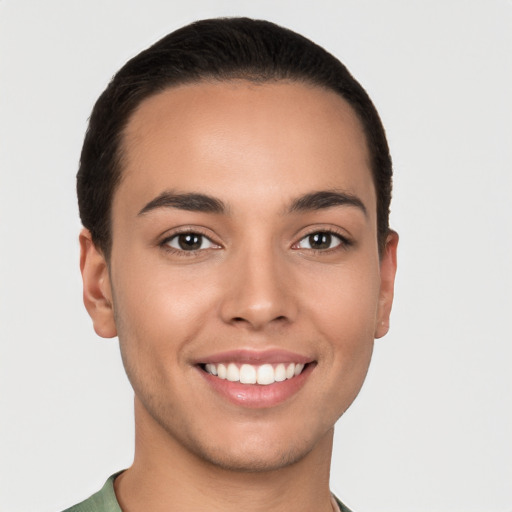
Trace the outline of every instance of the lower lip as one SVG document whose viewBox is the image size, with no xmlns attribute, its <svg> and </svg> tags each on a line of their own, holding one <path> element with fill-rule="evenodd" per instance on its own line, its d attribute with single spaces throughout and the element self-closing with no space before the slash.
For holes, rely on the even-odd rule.
<svg viewBox="0 0 512 512">
<path fill-rule="evenodd" d="M 242 384 L 239 382 L 232 382 L 212 375 L 199 368 L 200 372 L 213 389 L 215 391 L 233 403 L 237 405 L 249 408 L 270 408 L 279 405 L 294 396 L 303 386 L 314 368 L 314 364 L 310 363 L 304 369 L 300 375 L 284 381 L 267 385 L 249 384 Z"/>
</svg>

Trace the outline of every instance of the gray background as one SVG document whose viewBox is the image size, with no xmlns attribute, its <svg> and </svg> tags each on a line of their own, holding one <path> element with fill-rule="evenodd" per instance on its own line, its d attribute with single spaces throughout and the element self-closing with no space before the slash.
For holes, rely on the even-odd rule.
<svg viewBox="0 0 512 512">
<path fill-rule="evenodd" d="M 79 227 L 74 188 L 74 176 L 87 118 L 94 102 L 112 74 L 132 55 L 168 32 L 197 18 L 225 15 L 244 15 L 269 19 L 305 34 L 339 57 L 367 89 L 379 109 L 388 132 L 396 173 L 392 223 L 401 236 L 397 293 L 390 335 L 378 341 L 368 380 L 355 404 L 338 424 L 332 471 L 332 489 L 358 512 L 512 511 L 512 338 L 510 324 L 512 313 L 512 206 L 512 2 L 508 0 L 413 0 L 217 1 L 0 0 L 0 512 L 55 512 L 97 491 L 109 474 L 130 464 L 133 450 L 132 394 L 121 366 L 116 340 L 97 339 L 81 302 L 77 236 Z"/>
</svg>

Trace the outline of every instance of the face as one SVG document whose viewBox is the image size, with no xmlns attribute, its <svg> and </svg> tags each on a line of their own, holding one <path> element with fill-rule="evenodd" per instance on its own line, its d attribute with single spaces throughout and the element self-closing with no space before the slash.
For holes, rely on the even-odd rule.
<svg viewBox="0 0 512 512">
<path fill-rule="evenodd" d="M 377 245 L 376 199 L 364 134 L 350 106 L 335 93 L 302 84 L 281 82 L 256 85 L 241 81 L 188 85 L 170 89 L 144 101 L 132 117 L 125 132 L 123 178 L 114 197 L 112 219 L 113 244 L 109 268 L 85 231 L 81 236 L 85 302 L 100 336 L 119 336 L 123 361 L 136 395 L 136 417 L 141 429 L 164 432 L 160 439 L 210 463 L 227 468 L 245 470 L 275 469 L 302 459 L 307 454 L 330 441 L 334 424 L 356 397 L 369 367 L 374 338 L 385 334 L 391 305 L 395 267 L 396 235 L 391 234 L 380 258 Z"/>
</svg>

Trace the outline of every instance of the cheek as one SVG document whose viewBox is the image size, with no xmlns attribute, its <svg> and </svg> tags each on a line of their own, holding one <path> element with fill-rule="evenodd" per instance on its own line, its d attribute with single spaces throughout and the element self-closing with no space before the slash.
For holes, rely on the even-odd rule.
<svg viewBox="0 0 512 512">
<path fill-rule="evenodd" d="M 346 268 L 334 273 L 329 280 L 324 281 L 325 285 L 323 293 L 316 293 L 311 296 L 309 303 L 310 312 L 309 316 L 322 342 L 322 354 L 325 366 L 335 373 L 339 382 L 342 383 L 347 394 L 346 400 L 351 401 L 357 393 L 366 375 L 373 350 L 375 325 L 377 315 L 379 290 L 378 266 L 369 265 L 362 269 Z"/>
<path fill-rule="evenodd" d="M 321 317 L 316 322 L 320 327 L 320 332 L 325 348 L 321 353 L 322 372 L 326 375 L 331 375 L 331 379 L 326 379 L 326 384 L 324 389 L 325 403 L 329 403 L 332 410 L 332 417 L 339 418 L 348 408 L 357 396 L 365 380 L 371 360 L 374 344 L 374 333 L 375 304 L 371 293 L 365 297 L 360 293 L 355 301 L 347 289 L 337 294 L 337 307 L 334 306 L 335 301 L 326 304 Z"/>
<path fill-rule="evenodd" d="M 367 263 L 369 264 L 351 264 L 331 271 L 326 275 L 322 277 L 322 286 L 313 286 L 315 275 L 309 278 L 310 283 L 305 283 L 303 288 L 311 291 L 307 300 L 316 324 L 329 337 L 341 337 L 348 343 L 352 341 L 357 344 L 360 339 L 373 339 L 379 296 L 379 271 L 378 264 Z"/>
<path fill-rule="evenodd" d="M 116 323 L 122 350 L 139 366 L 150 361 L 153 368 L 164 368 L 170 359 L 179 359 L 186 354 L 186 349 L 204 324 L 206 315 L 211 314 L 215 291 L 210 288 L 201 286 L 203 279 L 197 276 L 193 279 L 187 277 L 187 272 L 171 271 L 164 265 L 131 265 L 126 265 L 124 269 L 119 270 L 113 286 Z"/>
</svg>

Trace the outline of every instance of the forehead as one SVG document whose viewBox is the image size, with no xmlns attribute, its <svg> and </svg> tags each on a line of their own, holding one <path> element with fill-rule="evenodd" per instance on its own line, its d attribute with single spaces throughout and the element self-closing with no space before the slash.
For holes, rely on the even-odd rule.
<svg viewBox="0 0 512 512">
<path fill-rule="evenodd" d="M 191 191 L 219 195 L 227 202 L 247 204 L 274 191 L 276 196 L 285 199 L 313 190 L 338 189 L 366 196 L 370 212 L 374 207 L 374 191 L 365 136 L 360 122 L 350 105 L 335 92 L 306 84 L 282 81 L 259 84 L 239 80 L 224 82 L 204 82 L 171 88 L 143 101 L 129 121 L 124 134 L 122 149 L 123 161 L 123 177 L 113 204 L 122 200 L 143 204 L 165 190 Z"/>
</svg>

